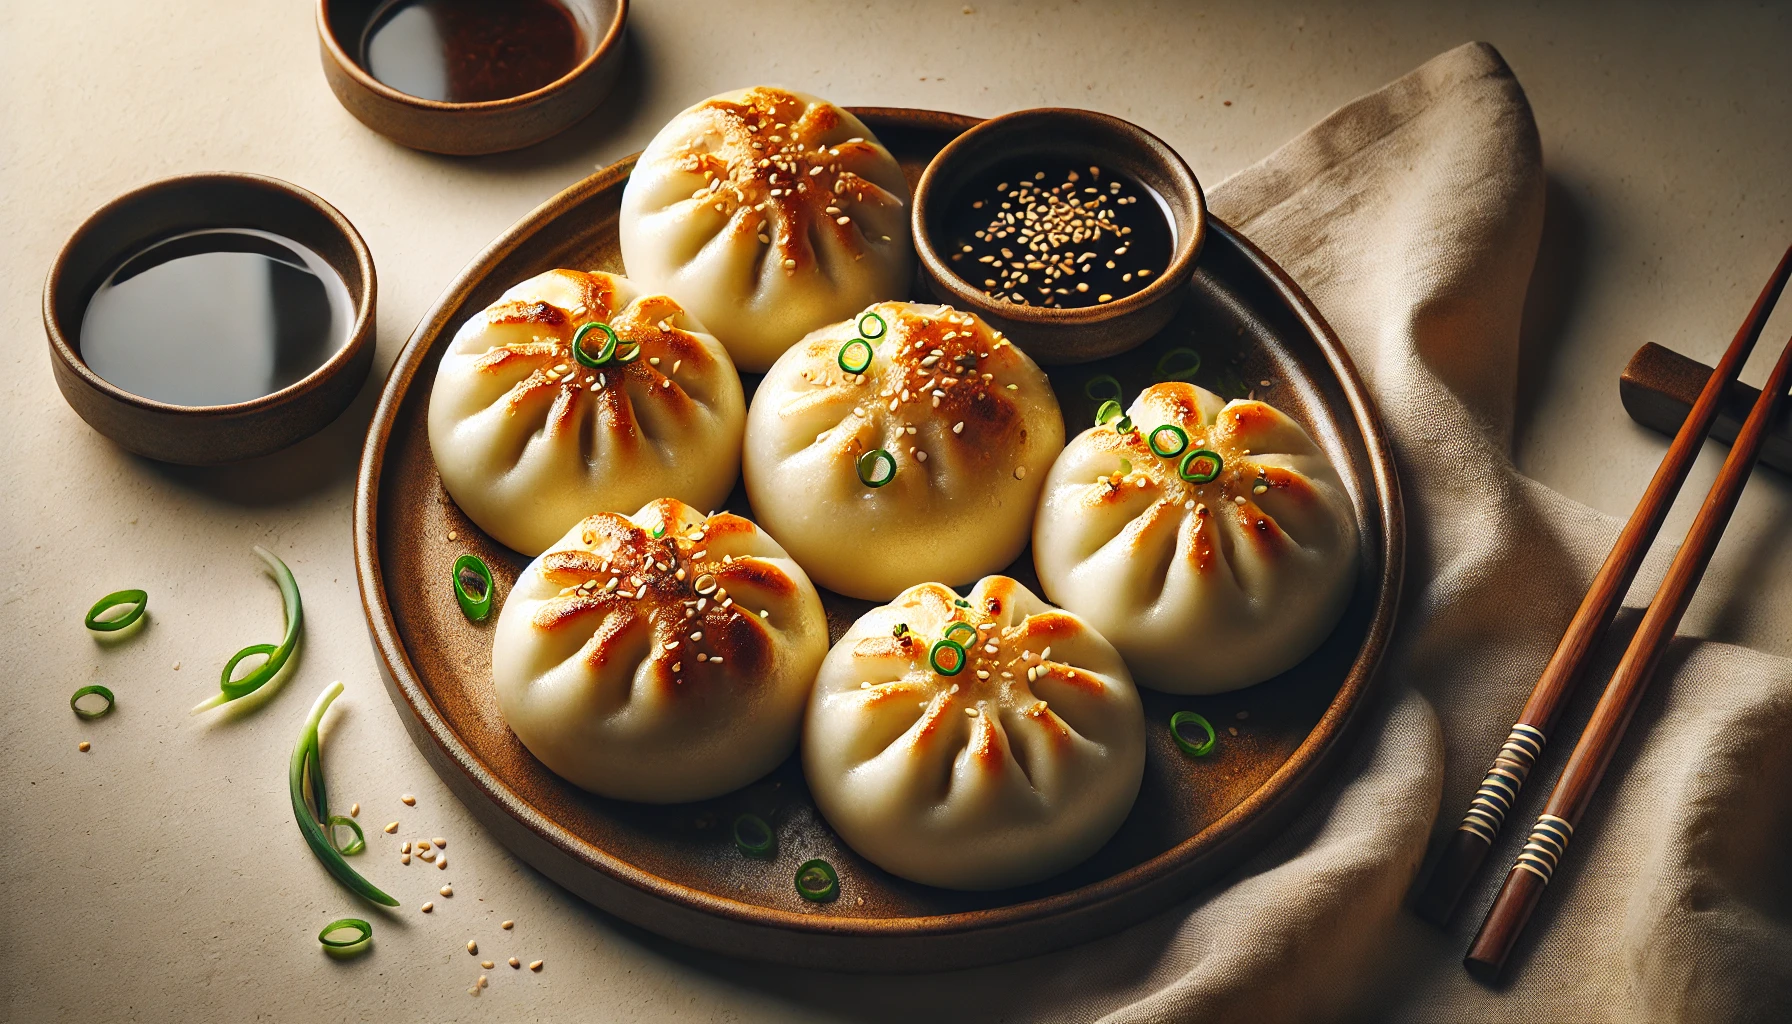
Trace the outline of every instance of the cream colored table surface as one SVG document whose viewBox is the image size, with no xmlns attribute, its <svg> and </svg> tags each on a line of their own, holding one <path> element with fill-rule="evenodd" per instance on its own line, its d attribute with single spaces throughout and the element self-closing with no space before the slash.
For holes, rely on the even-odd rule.
<svg viewBox="0 0 1792 1024">
<path fill-rule="evenodd" d="M 1467 39 L 1491 40 L 1512 64 L 1535 106 L 1551 175 L 1544 249 L 1531 290 L 1515 459 L 1525 472 L 1602 511 L 1626 514 L 1665 444 L 1625 418 L 1615 378 L 1633 348 L 1652 339 L 1713 362 L 1792 232 L 1792 22 L 1785 7 L 1735 6 L 1371 4 L 1346 15 L 1330 4 L 1002 3 L 636 2 L 627 83 L 605 110 L 560 138 L 520 154 L 457 160 L 406 151 L 365 129 L 334 102 L 319 69 L 311 6 L 303 0 L 8 0 L 0 9 L 0 196 L 8 242 L 0 250 L 0 433 L 0 622 L 9 712 L 0 718 L 0 1015 L 9 1020 L 775 1020 L 894 1017 L 951 992 L 952 979 L 915 979 L 905 1000 L 863 1000 L 858 980 L 735 964 L 670 945 L 590 909 L 513 858 L 475 825 L 414 750 L 377 676 L 354 583 L 350 530 L 354 465 L 381 378 L 424 308 L 484 244 L 536 204 L 598 166 L 638 149 L 677 110 L 716 91 L 758 82 L 788 83 L 849 104 L 906 105 L 988 114 L 1047 103 L 1101 108 L 1159 132 L 1211 183 L 1249 164 L 1335 107 Z M 322 435 L 260 462 L 224 470 L 177 469 L 128 456 L 87 429 L 53 386 L 39 315 L 42 278 L 61 241 L 91 209 L 123 190 L 163 175 L 219 168 L 269 173 L 319 192 L 359 226 L 379 269 L 379 362 L 354 407 Z M 296 836 L 284 787 L 285 759 L 307 704 L 333 678 L 348 686 L 326 739 L 334 799 L 363 804 L 362 820 L 450 838 L 450 870 L 400 868 L 381 851 L 361 863 L 407 904 L 367 957 L 341 964 L 322 956 L 313 936 L 324 920 L 357 910 Z M 1768 470 L 1751 484 L 1685 630 L 1792 655 L 1792 484 Z M 278 636 L 279 596 L 248 549 L 258 542 L 283 555 L 303 582 L 307 617 L 302 663 L 263 709 L 232 723 L 188 718 L 233 650 Z M 98 594 L 125 585 L 153 591 L 148 629 L 115 647 L 88 638 L 79 617 Z M 119 693 L 116 713 L 88 724 L 67 712 L 66 694 L 96 680 Z M 469 937 L 489 956 L 546 960 L 540 975 L 499 967 L 477 1001 Z M 1677 539 L 1722 456 L 1708 450 L 1667 530 Z M 1776 317 L 1746 377 L 1758 382 L 1792 324 L 1792 308 Z"/>
</svg>

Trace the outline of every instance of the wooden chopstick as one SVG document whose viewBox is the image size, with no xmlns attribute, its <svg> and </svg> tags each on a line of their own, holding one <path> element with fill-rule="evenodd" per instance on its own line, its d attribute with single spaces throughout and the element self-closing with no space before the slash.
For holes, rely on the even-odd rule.
<svg viewBox="0 0 1792 1024">
<path fill-rule="evenodd" d="M 1488 853 L 1554 725 L 1630 585 L 1688 473 L 1720 409 L 1725 391 L 1740 373 L 1792 271 L 1792 250 L 1790 246 L 1696 400 L 1639 502 L 1600 569 L 1511 730 L 1414 906 L 1420 917 L 1439 925 L 1445 924 Z"/>
<path fill-rule="evenodd" d="M 1489 981 L 1497 976 L 1553 874 L 1687 608 L 1750 475 L 1772 421 L 1792 379 L 1792 342 L 1790 338 L 1666 575 L 1587 724 L 1525 846 L 1508 875 L 1464 962 L 1471 974 Z"/>
</svg>

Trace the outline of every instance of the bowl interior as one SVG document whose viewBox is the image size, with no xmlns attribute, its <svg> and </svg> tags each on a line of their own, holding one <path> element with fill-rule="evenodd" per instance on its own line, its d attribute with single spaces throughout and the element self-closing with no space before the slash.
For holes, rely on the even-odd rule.
<svg viewBox="0 0 1792 1024">
<path fill-rule="evenodd" d="M 1117 171 L 1146 187 L 1154 195 L 1169 222 L 1173 238 L 1171 261 L 1173 266 L 1187 254 L 1191 259 L 1202 228 L 1204 202 L 1198 183 L 1187 166 L 1173 150 L 1143 130 L 1114 118 L 1083 111 L 1050 109 L 1023 112 L 989 120 L 961 136 L 928 167 L 926 187 L 915 198 L 922 230 L 915 242 L 949 273 L 952 289 L 962 300 L 979 299 L 982 306 L 994 302 L 939 258 L 933 241 L 949 237 L 949 217 L 959 192 L 998 164 L 1034 156 L 1084 161 Z M 1029 315 L 1065 314 L 1081 320 L 1106 309 L 1123 307 L 1123 302 L 1107 307 L 1086 307 L 1066 310 L 1025 308 Z M 1018 310 L 995 304 L 1010 315 Z M 1140 289 L 1138 296 L 1154 289 Z"/>
<path fill-rule="evenodd" d="M 365 48 L 367 34 L 379 19 L 394 7 L 413 0 L 325 0 L 323 22 L 342 52 L 366 73 Z M 579 30 L 578 64 L 561 79 L 570 77 L 581 69 L 606 41 L 619 14 L 620 0 L 551 0 L 569 13 Z"/>
<path fill-rule="evenodd" d="M 81 326 L 87 306 L 103 280 L 123 262 L 157 241 L 189 231 L 213 228 L 254 228 L 285 236 L 315 251 L 341 278 L 357 313 L 344 353 L 366 328 L 371 280 L 361 250 L 346 224 L 323 207 L 320 200 L 274 179 L 238 174 L 207 174 L 167 179 L 130 192 L 101 208 L 78 229 L 53 268 L 47 312 L 67 352 L 79 363 Z M 312 374 L 324 373 L 340 362 L 341 351 Z"/>
</svg>

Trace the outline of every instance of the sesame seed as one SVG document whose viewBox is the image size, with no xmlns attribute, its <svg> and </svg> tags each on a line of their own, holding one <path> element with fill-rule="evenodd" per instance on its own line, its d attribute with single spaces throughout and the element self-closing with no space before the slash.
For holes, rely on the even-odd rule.
<svg viewBox="0 0 1792 1024">
<path fill-rule="evenodd" d="M 389 834 L 396 832 L 399 826 L 399 822 L 393 821 L 386 825 L 383 831 Z"/>
<path fill-rule="evenodd" d="M 408 865 L 411 863 L 412 857 L 409 853 L 402 853 L 399 858 L 401 865 Z"/>
<path fill-rule="evenodd" d="M 360 809 L 359 803 L 352 803 L 350 810 L 350 817 L 358 817 Z"/>
<path fill-rule="evenodd" d="M 495 963 L 489 960 L 481 961 L 482 968 L 489 970 L 495 968 Z M 481 980 L 483 984 L 483 976 Z"/>
<path fill-rule="evenodd" d="M 401 802 L 408 806 L 414 806 L 416 802 L 414 795 L 408 793 L 401 796 Z"/>
<path fill-rule="evenodd" d="M 445 885 L 439 889 L 439 895 L 446 897 L 451 897 L 453 893 L 451 885 Z"/>
<path fill-rule="evenodd" d="M 466 945 L 467 952 L 470 954 L 477 954 L 477 946 L 476 941 L 469 939 Z"/>
<path fill-rule="evenodd" d="M 538 972 L 543 968 L 543 960 L 536 960 L 529 963 L 529 968 L 531 971 Z"/>
<path fill-rule="evenodd" d="M 516 957 L 509 957 L 508 964 L 514 969 L 521 968 L 521 961 Z"/>
<path fill-rule="evenodd" d="M 87 741 L 81 741 L 78 745 L 78 750 L 81 752 L 87 752 L 91 750 L 91 744 Z"/>
<path fill-rule="evenodd" d="M 502 922 L 500 927 L 505 930 L 511 930 L 514 926 L 514 921 L 510 920 L 506 920 Z"/>
<path fill-rule="evenodd" d="M 457 540 L 458 536 L 457 531 L 450 530 L 447 536 L 447 540 L 452 541 Z"/>
<path fill-rule="evenodd" d="M 407 841 L 400 846 L 400 853 L 409 853 L 411 850 L 411 843 Z"/>
<path fill-rule="evenodd" d="M 420 908 L 421 912 L 426 913 L 432 912 L 435 904 L 431 901 L 426 901 Z"/>
</svg>

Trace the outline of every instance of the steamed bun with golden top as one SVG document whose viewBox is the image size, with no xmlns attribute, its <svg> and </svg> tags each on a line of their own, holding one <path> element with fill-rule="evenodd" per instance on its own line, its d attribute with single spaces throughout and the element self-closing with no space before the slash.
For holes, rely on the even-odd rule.
<svg viewBox="0 0 1792 1024">
<path fill-rule="evenodd" d="M 443 357 L 432 390 L 428 416 L 429 439 L 444 485 L 459 507 L 488 534 L 521 553 L 537 554 L 593 510 L 627 512 L 656 497 L 671 496 L 706 509 L 721 505 L 735 482 L 746 409 L 740 380 L 724 348 L 678 303 L 611 274 L 556 269 L 520 283 L 460 329 Z"/>
<path fill-rule="evenodd" d="M 1086 618 L 1121 651 L 1141 685 L 1173 693 L 1217 693 L 1255 684 L 1290 668 L 1311 653 L 1334 628 L 1349 598 L 1357 573 L 1358 538 L 1352 505 L 1325 453 L 1294 420 L 1263 401 L 1225 400 L 1195 385 L 1175 382 L 1153 385 L 1138 396 L 1124 417 L 1087 430 L 1071 441 L 1048 474 L 1034 529 L 1034 560 L 1046 595 Z"/>
<path fill-rule="evenodd" d="M 1119 653 L 1081 617 L 1051 608 L 1013 579 L 994 575 L 979 582 L 966 598 L 939 584 L 918 585 L 861 618 L 827 654 L 810 700 L 803 740 L 804 774 L 819 808 L 835 831 L 857 852 L 895 875 L 942 888 L 983 890 L 1023 884 L 1055 875 L 1090 856 L 1121 826 L 1137 795 L 1145 761 L 1141 702 Z"/>
<path fill-rule="evenodd" d="M 628 516 L 603 512 L 581 521 L 522 572 L 503 607 L 494 637 L 492 674 L 500 710 L 517 737 L 547 768 L 585 790 L 620 799 L 667 804 L 709 798 L 738 788 L 770 771 L 794 749 L 810 686 L 827 648 L 827 624 L 818 596 L 804 573 L 771 538 L 746 519 L 725 513 L 708 516 L 677 500 L 661 499 Z"/>
<path fill-rule="evenodd" d="M 961 584 L 1008 566 L 1025 546 L 1042 478 L 1063 444 L 1063 421 L 1049 381 L 1033 360 L 972 315 L 941 306 L 885 301 L 851 319 L 815 332 L 785 353 L 765 376 L 749 409 L 743 468 L 748 495 L 756 518 L 778 537 L 820 585 L 850 596 L 883 601 L 924 580 Z"/>
<path fill-rule="evenodd" d="M 814 329 L 847 316 L 871 302 L 907 293 L 912 270 L 908 184 L 893 156 L 854 115 L 818 97 L 777 88 L 759 87 L 714 96 L 682 112 L 664 127 L 643 152 L 624 189 L 619 222 L 620 245 L 629 276 L 678 297 L 714 331 L 743 370 L 762 372 L 789 346 Z"/>
</svg>

